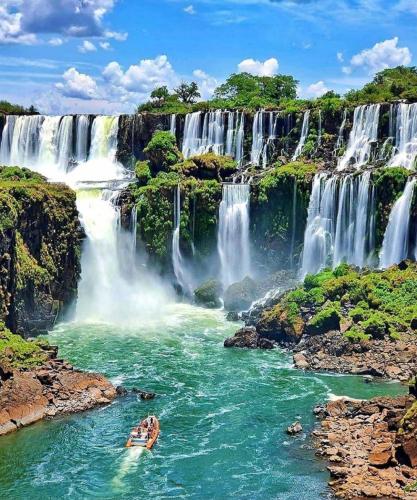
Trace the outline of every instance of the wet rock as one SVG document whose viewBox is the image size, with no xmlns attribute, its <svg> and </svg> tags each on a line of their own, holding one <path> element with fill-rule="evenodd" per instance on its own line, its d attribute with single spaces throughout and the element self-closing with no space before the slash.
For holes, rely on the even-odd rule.
<svg viewBox="0 0 417 500">
<path fill-rule="evenodd" d="M 259 335 L 254 327 L 244 327 L 236 332 L 234 336 L 229 338 L 224 341 L 224 347 L 234 347 L 256 349 L 258 346 Z"/>
<path fill-rule="evenodd" d="M 122 386 L 116 386 L 116 392 L 118 396 L 124 396 L 128 394 L 128 392 L 126 388 Z"/>
<path fill-rule="evenodd" d="M 302 432 L 303 429 L 301 423 L 298 421 L 296 421 L 287 428 L 286 432 L 291 435 L 294 435 L 299 433 Z"/>
<path fill-rule="evenodd" d="M 222 304 L 219 297 L 221 296 L 222 292 L 222 286 L 220 282 L 216 280 L 212 279 L 212 280 L 207 281 L 197 288 L 194 292 L 194 299 L 196 304 L 209 308 L 220 308 Z"/>
<path fill-rule="evenodd" d="M 140 392 L 140 398 L 143 400 L 151 400 L 155 398 L 155 393 L 149 392 Z"/>
<path fill-rule="evenodd" d="M 239 313 L 234 311 L 229 311 L 226 316 L 226 320 L 232 322 L 240 321 L 239 320 Z"/>
<path fill-rule="evenodd" d="M 309 366 L 308 360 L 307 360 L 306 356 L 302 353 L 297 353 L 293 355 L 293 360 L 296 368 L 301 369 L 307 369 Z"/>
<path fill-rule="evenodd" d="M 257 286 L 254 280 L 249 277 L 245 277 L 241 282 L 234 283 L 228 287 L 224 295 L 224 306 L 227 311 L 240 311 L 247 310 L 256 299 L 257 297 Z"/>
</svg>

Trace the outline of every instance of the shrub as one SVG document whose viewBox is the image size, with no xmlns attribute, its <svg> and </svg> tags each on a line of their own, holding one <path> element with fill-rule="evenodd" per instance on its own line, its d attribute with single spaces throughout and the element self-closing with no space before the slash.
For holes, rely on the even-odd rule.
<svg viewBox="0 0 417 500">
<path fill-rule="evenodd" d="M 183 159 L 182 155 L 177 146 L 175 137 L 170 132 L 164 131 L 157 131 L 153 134 L 152 138 L 144 150 L 145 154 L 149 160 L 150 166 L 154 173 L 162 170 L 166 170 L 171 166 Z"/>
<path fill-rule="evenodd" d="M 145 186 L 149 181 L 152 177 L 152 176 L 149 164 L 147 161 L 138 161 L 136 164 L 135 169 L 135 173 L 138 183 L 139 186 Z"/>
<path fill-rule="evenodd" d="M 366 334 L 371 336 L 376 339 L 383 339 L 387 331 L 387 326 L 385 321 L 381 314 L 376 312 L 371 315 L 367 320 L 362 323 L 362 326 Z"/>
</svg>

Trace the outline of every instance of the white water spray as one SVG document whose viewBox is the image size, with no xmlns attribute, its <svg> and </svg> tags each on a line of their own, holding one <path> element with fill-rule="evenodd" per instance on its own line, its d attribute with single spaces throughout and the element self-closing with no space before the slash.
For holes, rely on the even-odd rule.
<svg viewBox="0 0 417 500">
<path fill-rule="evenodd" d="M 291 161 L 295 161 L 302 154 L 306 140 L 308 136 L 309 130 L 309 124 L 310 110 L 307 110 L 304 114 L 302 127 L 300 139 L 294 154 Z"/>
</svg>

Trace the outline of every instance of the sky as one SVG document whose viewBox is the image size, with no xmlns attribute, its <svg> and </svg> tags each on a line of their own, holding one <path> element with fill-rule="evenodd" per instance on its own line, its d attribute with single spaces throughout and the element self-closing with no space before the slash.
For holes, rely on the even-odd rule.
<svg viewBox="0 0 417 500">
<path fill-rule="evenodd" d="M 52 114 L 77 113 L 123 113 L 133 111 L 138 104 L 147 100 L 153 88 L 164 84 L 172 89 L 182 81 L 197 81 L 204 99 L 211 97 L 215 87 L 221 83 L 232 73 L 244 71 L 259 75 L 291 74 L 299 81 L 299 97 L 316 98 L 331 89 L 343 93 L 352 88 L 359 88 L 382 69 L 399 65 L 417 65 L 417 0 L 114 0 L 0 0 L 0 98 L 28 106 L 33 103 L 41 112 Z"/>
</svg>

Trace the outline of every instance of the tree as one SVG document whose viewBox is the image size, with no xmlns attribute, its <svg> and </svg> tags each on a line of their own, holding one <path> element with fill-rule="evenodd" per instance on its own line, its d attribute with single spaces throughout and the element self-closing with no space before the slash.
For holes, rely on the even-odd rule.
<svg viewBox="0 0 417 500">
<path fill-rule="evenodd" d="M 225 83 L 215 89 L 215 98 L 229 101 L 230 105 L 235 106 L 247 106 L 252 107 L 274 105 L 278 105 L 282 99 L 296 99 L 297 87 L 298 82 L 292 76 L 284 75 L 276 75 L 271 77 L 263 76 L 257 76 L 247 73 L 235 73 L 228 78 Z"/>
<path fill-rule="evenodd" d="M 190 104 L 195 103 L 201 96 L 196 82 L 187 83 L 183 81 L 174 91 L 178 97 L 183 103 Z"/>
<path fill-rule="evenodd" d="M 152 92 L 151 91 L 150 97 L 156 107 L 162 107 L 165 102 L 170 96 L 169 90 L 168 90 L 167 86 L 163 86 L 155 88 Z"/>
</svg>

